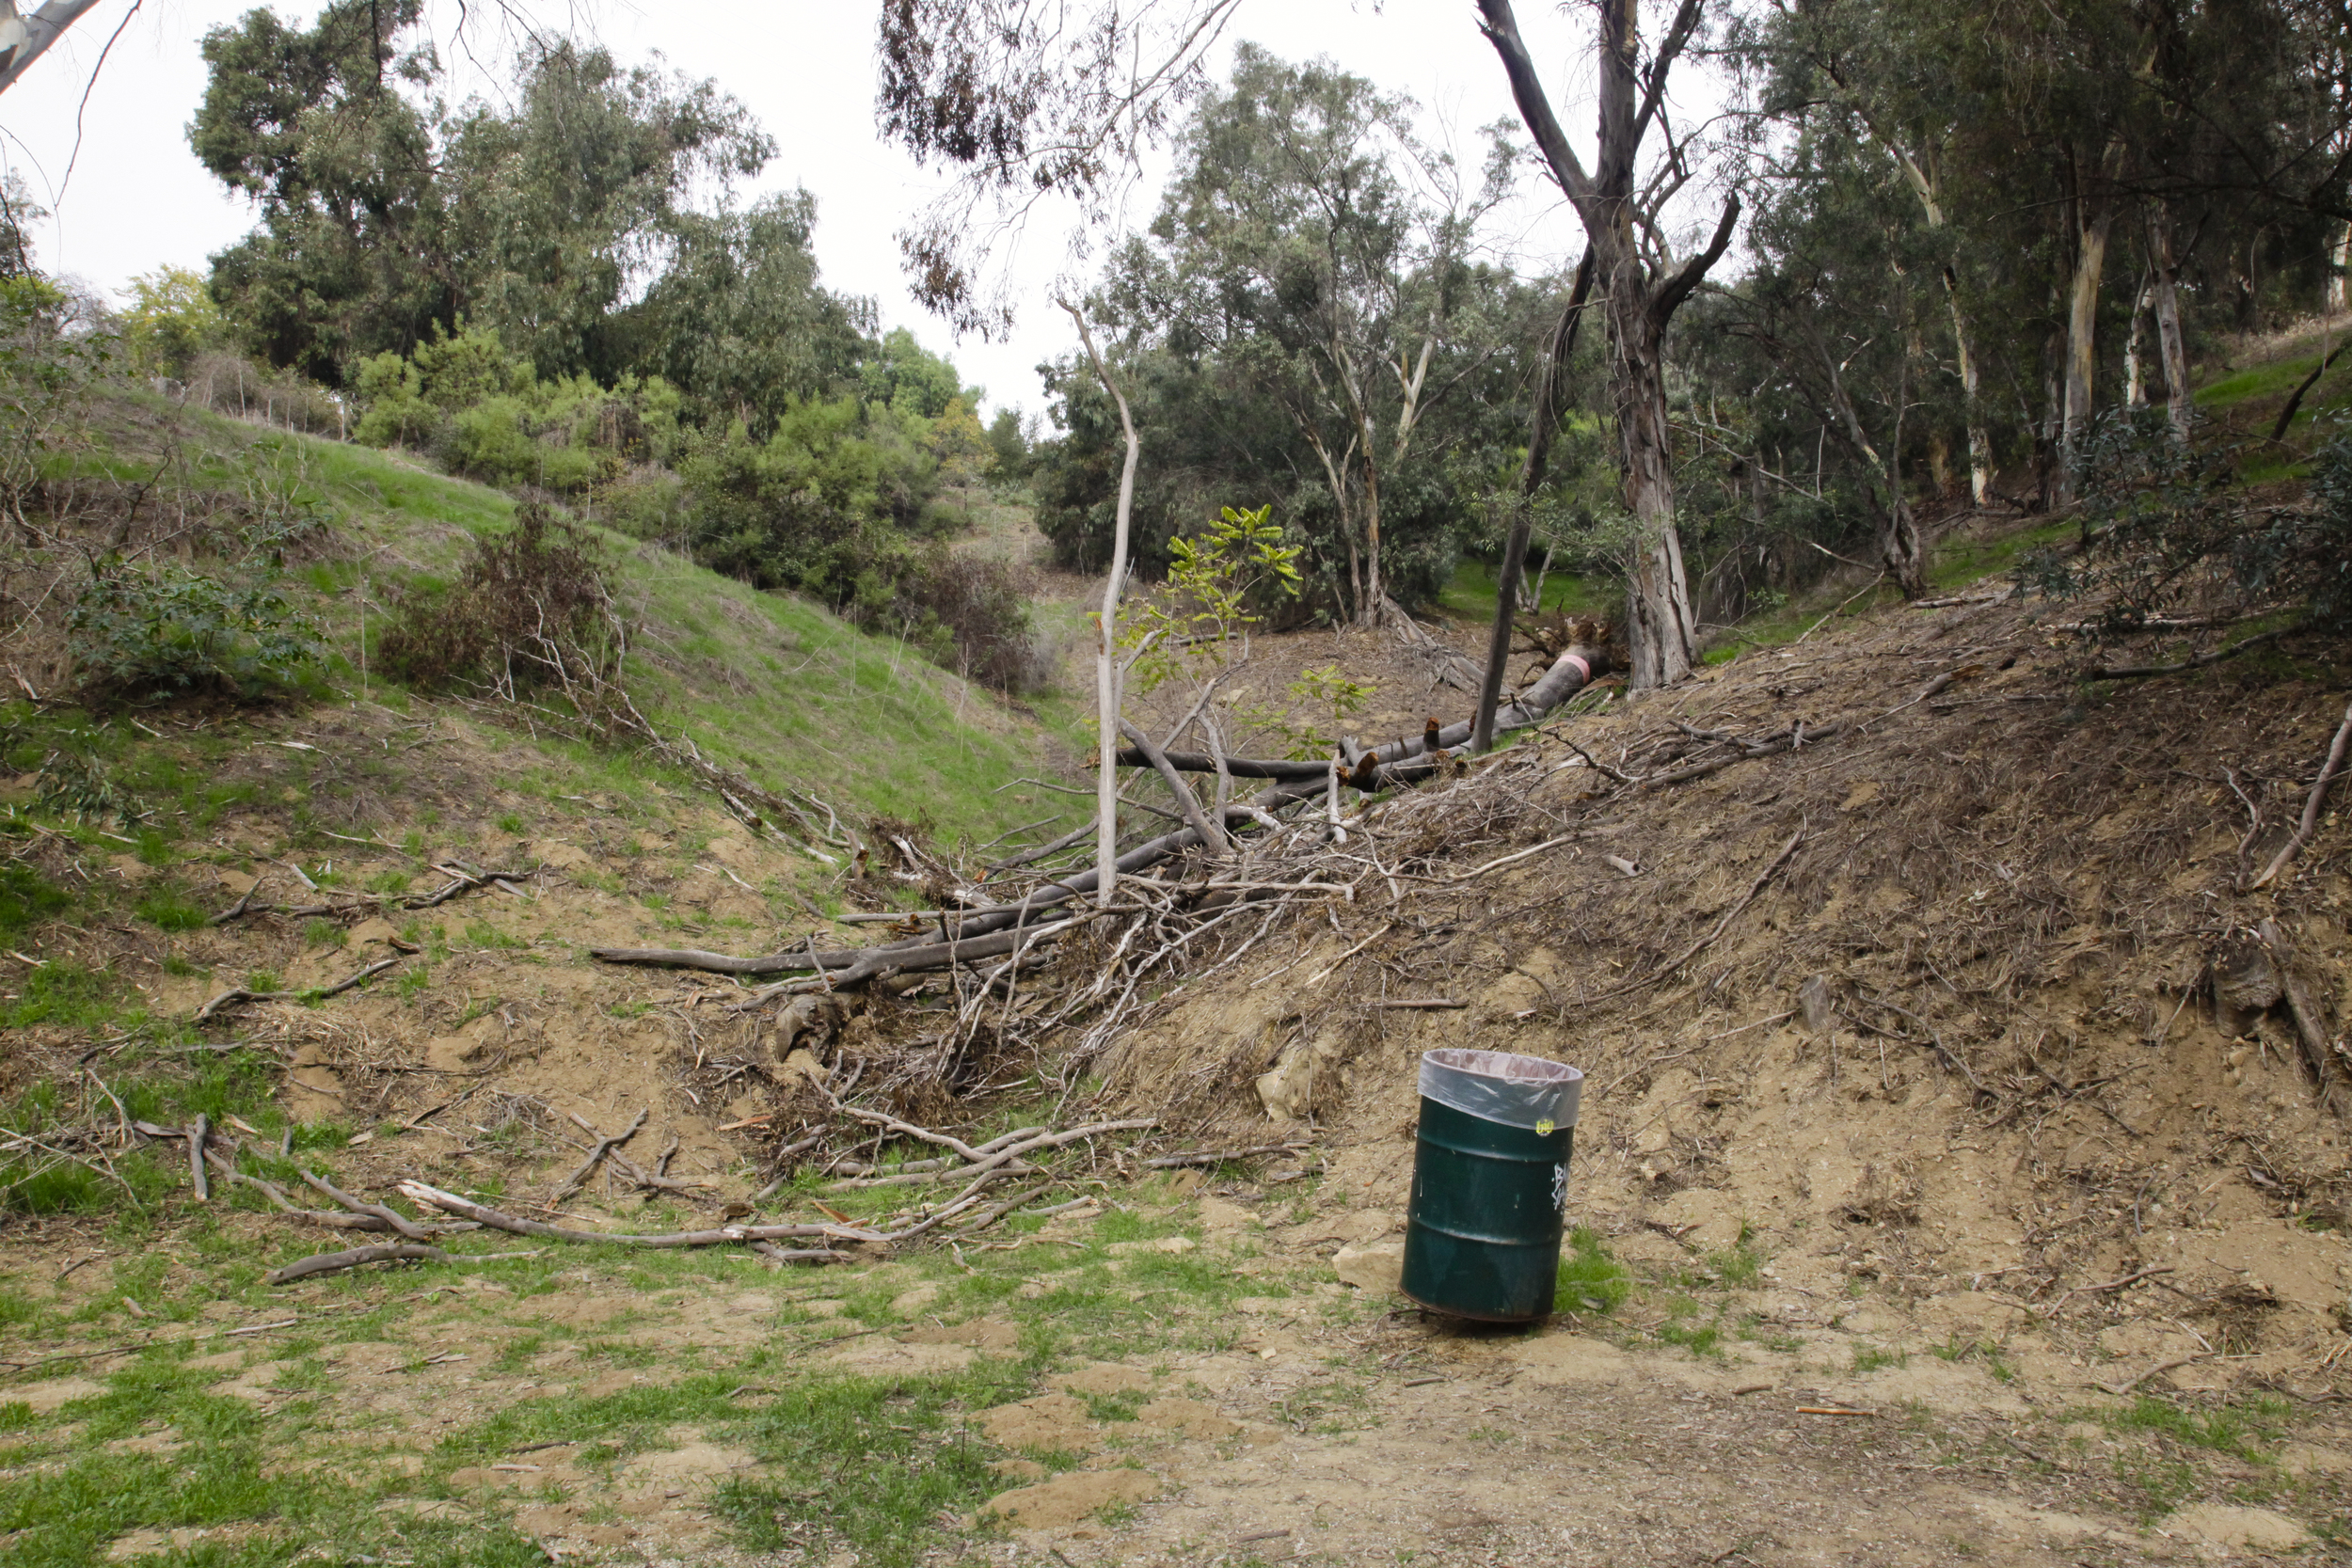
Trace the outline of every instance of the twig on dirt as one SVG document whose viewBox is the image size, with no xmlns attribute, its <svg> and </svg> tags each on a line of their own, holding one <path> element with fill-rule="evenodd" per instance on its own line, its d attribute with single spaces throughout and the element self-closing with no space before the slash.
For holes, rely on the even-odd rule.
<svg viewBox="0 0 2352 1568">
<path fill-rule="evenodd" d="M 2334 735 L 2323 768 L 2311 788 L 2296 829 L 2262 873 L 2248 885 L 2247 891 L 2258 890 L 2269 884 L 2292 862 L 2309 841 L 2314 832 L 2328 791 L 2342 767 L 2348 744 L 2352 742 L 2352 705 L 2348 705 L 2342 723 Z"/>
<path fill-rule="evenodd" d="M 612 1136 L 603 1135 L 591 1126 L 586 1128 L 597 1140 L 586 1158 L 555 1191 L 548 1201 L 552 1204 L 558 1203 L 582 1185 L 611 1151 L 633 1138 L 645 1123 L 650 1108 L 642 1108 L 622 1134 Z"/>
<path fill-rule="evenodd" d="M 1718 939 L 1738 916 L 1751 904 L 1772 879 L 1794 854 L 1805 835 L 1803 824 L 1739 900 L 1728 909 L 1713 927 L 1673 958 L 1652 969 L 1648 974 L 1581 999 L 1583 1005 L 1632 991 L 1653 984 L 1673 974 Z"/>
<path fill-rule="evenodd" d="M 1865 1002 L 1909 1020 L 1928 1034 L 1930 1048 L 1968 1083 L 1975 1093 L 1997 1103 L 2000 1097 L 1978 1078 L 1964 1061 L 1943 1042 L 1939 1034 L 1920 1015 L 1867 991 L 1860 993 Z M 1860 1019 L 1851 1020 L 1867 1030 L 1905 1043 L 1919 1043 Z"/>
<path fill-rule="evenodd" d="M 299 1173 L 306 1184 L 358 1214 L 379 1219 L 399 1234 L 418 1242 L 430 1242 L 438 1233 L 421 1226 L 384 1205 L 364 1202 L 343 1192 L 315 1173 L 303 1169 Z"/>
<path fill-rule="evenodd" d="M 1584 836 L 1581 832 L 1559 836 L 1530 847 L 1488 862 L 1470 871 L 1458 874 L 1447 879 L 1457 882 L 1470 880 L 1500 867 L 1525 860 Z"/>
<path fill-rule="evenodd" d="M 1600 761 L 1581 745 L 1551 730 L 1546 730 L 1546 735 L 1552 735 L 1585 762 L 1587 766 L 1618 782 L 1631 785 L 1639 785 L 1643 781 Z"/>
<path fill-rule="evenodd" d="M 795 1225 L 725 1227 L 699 1231 L 649 1234 L 621 1234 L 581 1231 L 521 1218 L 415 1180 L 402 1180 L 398 1185 L 403 1195 L 422 1205 L 476 1221 L 489 1227 L 540 1239 L 662 1248 L 679 1248 L 736 1244 L 755 1241 L 813 1237 L 868 1242 L 890 1241 L 887 1235 L 848 1225 Z"/>
<path fill-rule="evenodd" d="M 335 1253 L 314 1255 L 273 1271 L 264 1276 L 267 1283 L 278 1285 L 314 1275 L 355 1268 L 371 1262 L 393 1260 L 422 1260 L 464 1264 L 538 1256 L 537 1250 L 478 1254 L 451 1254 L 436 1246 L 409 1243 L 374 1244 Z"/>
<path fill-rule="evenodd" d="M 2162 1373 L 2206 1358 L 2206 1353 L 2197 1353 L 2157 1363 L 2137 1376 L 2116 1385 L 2089 1381 L 2086 1386 L 2097 1388 L 2120 1398 L 2127 1395 L 2147 1380 Z"/>
<path fill-rule="evenodd" d="M 209 1116 L 199 1112 L 187 1132 L 187 1148 L 194 1193 L 198 1202 L 210 1203 L 211 1189 L 205 1167 L 204 1154 L 211 1129 Z"/>
<path fill-rule="evenodd" d="M 2271 954 L 2276 974 L 2296 1026 L 2298 1041 L 2317 1081 L 2320 1101 L 2338 1117 L 2347 1116 L 2347 1095 L 2336 1063 L 2334 1047 L 2317 1006 L 2294 967 L 2295 950 L 2275 920 L 2265 919 L 2256 928 L 2257 936 Z"/>
<path fill-rule="evenodd" d="M 1429 998 L 1390 999 L 1377 1002 L 1375 1006 L 1378 1010 L 1446 1010 L 1468 1008 L 1469 1003 L 1454 998 L 1438 997 Z"/>
<path fill-rule="evenodd" d="M 779 1264 L 806 1262 L 822 1263 L 844 1262 L 850 1260 L 850 1254 L 829 1248 L 786 1249 L 766 1241 L 755 1241 L 749 1243 L 749 1250 Z"/>
<path fill-rule="evenodd" d="M 2172 664 L 2120 667 L 2095 667 L 2084 672 L 2082 678 L 2088 680 L 2105 680 L 2157 677 L 2185 673 L 2225 661 L 2261 645 L 2266 644 L 2300 628 L 2300 622 L 2245 639 L 2225 648 Z"/>
<path fill-rule="evenodd" d="M 236 988 L 208 1001 L 195 1014 L 195 1022 L 204 1022 L 230 1007 L 246 1003 L 297 1000 L 323 1000 L 354 989 L 377 974 L 397 965 L 401 959 L 393 958 L 376 961 L 334 985 L 311 990 L 287 990 L 257 992 L 245 988 Z"/>
<path fill-rule="evenodd" d="M 2112 1293 L 2135 1283 L 2175 1272 L 2171 1266 L 2154 1266 L 2101 1284 L 2070 1288 L 2037 1314 L 2046 1319 L 2055 1316 L 2073 1296 Z"/>
<path fill-rule="evenodd" d="M 1217 1150 L 1203 1150 L 1152 1158 L 1136 1163 L 1141 1169 L 1164 1169 L 1219 1164 L 1233 1160 L 1293 1153 L 1311 1146 L 1309 1140 L 1295 1140 L 1287 1143 Z"/>
</svg>

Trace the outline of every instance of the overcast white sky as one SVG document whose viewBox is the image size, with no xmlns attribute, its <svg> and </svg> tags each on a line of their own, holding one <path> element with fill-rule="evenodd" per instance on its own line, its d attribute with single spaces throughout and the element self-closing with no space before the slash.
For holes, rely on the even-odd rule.
<svg viewBox="0 0 2352 1568">
<path fill-rule="evenodd" d="M 875 298 L 885 325 L 905 325 L 988 390 L 990 405 L 1042 405 L 1035 365 L 1075 345 L 1073 332 L 1045 296 L 1064 256 L 1059 234 L 1034 234 L 1018 277 L 1027 302 L 1009 343 L 956 342 L 908 296 L 893 236 L 937 182 L 874 134 L 874 7 L 820 0 L 580 0 L 572 9 L 618 56 L 634 61 L 659 49 L 673 69 L 714 79 L 747 104 L 781 146 L 754 192 L 804 185 L 819 202 L 816 246 L 827 285 Z M 132 8 L 129 0 L 106 0 L 0 99 L 0 163 L 17 168 L 56 216 L 39 238 L 39 264 L 112 292 L 133 276 L 168 263 L 197 268 L 252 226 L 251 207 L 226 195 L 189 153 L 184 131 L 204 88 L 200 37 L 253 8 L 234 0 L 146 0 L 92 81 L 101 50 Z M 1453 144 L 1475 168 L 1478 127 L 1513 114 L 1506 85 L 1465 0 L 1253 0 L 1223 41 L 1219 68 L 1243 38 L 1296 60 L 1322 54 L 1422 105 L 1424 135 Z M 1582 141 L 1592 121 L 1583 21 L 1539 1 L 1521 8 L 1521 22 L 1562 114 Z M 1573 216 L 1549 200 L 1534 199 L 1511 216 L 1504 239 L 1528 267 L 1556 268 L 1582 249 Z M 437 0 L 432 18 L 445 41 L 458 12 L 453 0 Z M 477 55 L 493 53 L 500 40 L 478 30 L 470 39 Z M 280 13 L 309 21 L 315 4 L 279 4 Z M 462 67 L 464 55 L 443 42 L 443 58 Z M 564 15 L 560 0 L 547 0 L 538 14 Z M 1148 193 L 1137 205 L 1139 222 L 1154 203 Z"/>
</svg>

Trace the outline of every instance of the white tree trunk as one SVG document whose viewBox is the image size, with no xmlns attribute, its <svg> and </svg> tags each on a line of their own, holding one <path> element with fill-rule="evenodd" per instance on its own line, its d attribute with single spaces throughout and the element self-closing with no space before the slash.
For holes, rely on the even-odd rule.
<svg viewBox="0 0 2352 1568">
<path fill-rule="evenodd" d="M 2352 272 L 2352 223 L 2347 223 L 2340 229 L 2337 241 L 2330 252 L 2330 272 L 2326 293 L 2326 313 L 2330 316 L 2344 312 L 2347 304 L 2347 272 Z"/>
<path fill-rule="evenodd" d="M 2147 402 L 2142 355 L 2143 321 L 2148 309 L 2150 286 L 2144 282 L 2135 296 L 2125 352 L 2125 405 L 2136 409 L 2145 406 Z"/>
<path fill-rule="evenodd" d="M 2078 223 L 2076 254 L 2069 287 L 2069 310 L 2061 444 L 2062 494 L 2071 499 L 2074 492 L 2074 467 L 2094 408 L 2097 309 L 2112 220 L 2112 204 L 2101 198 Z"/>
<path fill-rule="evenodd" d="M 1100 752 L 1098 768 L 1097 881 L 1095 892 L 1098 907 L 1112 903 L 1117 873 L 1117 817 L 1119 723 L 1120 710 L 1120 672 L 1116 657 L 1117 614 L 1127 562 L 1135 480 L 1140 449 L 1127 401 L 1107 372 L 1080 311 L 1064 301 L 1063 308 L 1076 324 L 1097 376 L 1118 406 L 1124 437 L 1125 453 L 1116 508 L 1114 546 L 1100 618 L 1100 642 L 1097 666 Z"/>
<path fill-rule="evenodd" d="M 71 25 L 97 4 L 97 0 L 51 0 L 28 17 L 16 17 L 13 6 L 5 20 L 0 22 L 0 91 L 4 91 Z"/>
</svg>

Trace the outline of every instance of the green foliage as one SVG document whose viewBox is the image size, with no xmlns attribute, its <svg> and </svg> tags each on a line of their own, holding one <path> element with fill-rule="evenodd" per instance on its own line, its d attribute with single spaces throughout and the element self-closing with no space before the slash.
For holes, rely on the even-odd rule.
<svg viewBox="0 0 2352 1568">
<path fill-rule="evenodd" d="M 86 689 L 125 698 L 172 697 L 198 691 L 249 695 L 293 685 L 322 649 L 316 629 L 270 580 L 239 585 L 175 564 L 142 570 L 120 561 L 107 561 L 77 598 L 68 617 L 69 649 Z"/>
<path fill-rule="evenodd" d="M 922 348 L 907 328 L 895 328 L 866 356 L 858 371 L 857 390 L 861 401 L 885 409 L 901 419 L 935 420 L 945 415 L 960 401 L 968 412 L 985 396 L 982 388 L 962 386 L 953 363 Z"/>
<path fill-rule="evenodd" d="M 435 326 L 454 327 L 462 305 L 551 378 L 588 373 L 610 381 L 623 367 L 622 304 L 656 237 L 691 214 L 688 198 L 701 181 L 721 190 L 763 166 L 774 148 L 741 105 L 711 86 L 618 65 L 608 53 L 535 34 L 516 62 L 514 90 L 501 106 L 478 97 L 452 109 L 432 99 L 444 79 L 429 40 L 404 47 L 423 15 L 420 0 L 336 0 L 306 29 L 260 9 L 205 35 L 209 88 L 190 128 L 191 146 L 213 174 L 260 206 L 262 227 L 215 259 L 214 291 L 246 343 L 269 360 L 339 386 L 364 357 L 412 350 Z"/>
<path fill-rule="evenodd" d="M 1044 688 L 1053 677 L 1049 651 L 1039 640 L 1028 602 L 1035 589 L 1031 574 L 1004 562 L 937 550 L 930 552 L 919 568 L 901 579 L 893 607 L 907 636 L 945 666 L 999 690 L 1016 694 Z"/>
<path fill-rule="evenodd" d="M 1274 504 L 1299 552 L 1300 607 L 1330 619 L 1361 612 L 1375 508 L 1385 586 L 1410 601 L 1434 596 L 1452 571 L 1470 501 L 1524 435 L 1523 390 L 1508 349 L 1534 339 L 1543 294 L 1470 259 L 1470 230 L 1505 183 L 1511 158 L 1498 146 L 1480 182 L 1414 137 L 1410 106 L 1325 60 L 1294 66 L 1248 43 L 1237 47 L 1231 83 L 1205 95 L 1181 136 L 1177 168 L 1151 230 L 1116 251 L 1089 308 L 1120 340 L 1115 366 L 1144 441 L 1131 544 L 1137 571 L 1156 575 L 1205 494 L 1239 494 Z M 1116 416 L 1088 364 L 1073 357 L 1048 372 L 1064 436 L 1041 451 L 1034 486 L 1041 526 L 1066 566 L 1098 570 L 1107 555 L 1124 446 Z"/>
<path fill-rule="evenodd" d="M 1271 506 L 1242 512 L 1228 506 L 1198 534 L 1169 540 L 1170 565 L 1165 584 L 1126 615 L 1117 637 L 1120 647 L 1142 652 L 1134 659 L 1132 689 L 1141 695 L 1181 673 L 1200 679 L 1234 659 L 1232 644 L 1242 641 L 1265 618 L 1252 607 L 1295 597 L 1301 583 L 1296 562 L 1303 546 L 1283 544 L 1283 530 L 1270 522 Z"/>
<path fill-rule="evenodd" d="M 2122 411 L 2097 423 L 2079 466 L 2084 500 L 2079 549 L 2065 553 L 2044 547 L 2025 556 L 2016 572 L 2022 585 L 2065 602 L 2097 594 L 2106 600 L 2092 636 L 2102 641 L 2143 631 L 2153 622 L 2185 612 L 2242 616 L 2299 605 L 2305 626 L 2337 636 L 2352 629 L 2352 436 L 2339 436 L 2322 449 L 2315 463 L 2309 507 L 2258 506 L 2238 488 L 2229 449 L 2179 441 L 2159 413 Z"/>
<path fill-rule="evenodd" d="M 209 924 L 209 915 L 183 893 L 174 890 L 159 890 L 142 896 L 136 907 L 136 915 L 164 930 L 176 932 L 200 929 Z"/>
<path fill-rule="evenodd" d="M 189 269 L 166 265 L 152 273 L 134 276 L 129 286 L 130 306 L 119 314 L 122 341 L 130 366 L 140 373 L 185 379 L 199 354 L 221 345 L 227 339 L 227 325 L 202 277 Z"/>
<path fill-rule="evenodd" d="M 92 327 L 80 305 L 62 289 L 36 274 L 0 269 L 0 518 L 29 534 L 28 511 L 38 509 L 50 467 L 65 453 L 87 445 L 84 424 L 93 388 L 114 359 L 114 336 Z"/>
<path fill-rule="evenodd" d="M 434 337 L 405 356 L 389 353 L 362 361 L 357 372 L 355 400 L 361 410 L 353 436 L 367 444 L 416 446 L 440 458 L 452 471 L 493 484 L 534 486 L 574 496 L 620 479 L 632 465 L 664 462 L 677 448 L 680 395 L 665 382 L 624 373 L 609 390 L 583 374 L 542 381 L 526 358 L 507 353 L 493 330 L 472 325 L 451 337 L 437 326 Z"/>
<path fill-rule="evenodd" d="M 695 498 L 689 529 L 697 560 L 762 587 L 795 587 L 842 609 L 880 610 L 890 602 L 895 583 L 920 560 L 909 534 L 920 525 L 938 473 L 936 460 L 922 449 L 908 422 L 883 407 L 845 397 L 832 400 L 793 399 L 763 440 L 739 422 L 695 444 L 681 470 Z"/>
<path fill-rule="evenodd" d="M 1345 676 L 1336 662 L 1321 668 L 1308 667 L 1288 688 L 1293 711 L 1302 710 L 1316 717 L 1319 722 L 1301 725 L 1285 721 L 1279 726 L 1291 746 L 1289 756 L 1302 760 L 1322 757 L 1334 752 L 1347 721 L 1365 711 L 1377 688 L 1372 684 L 1357 682 Z"/>
</svg>

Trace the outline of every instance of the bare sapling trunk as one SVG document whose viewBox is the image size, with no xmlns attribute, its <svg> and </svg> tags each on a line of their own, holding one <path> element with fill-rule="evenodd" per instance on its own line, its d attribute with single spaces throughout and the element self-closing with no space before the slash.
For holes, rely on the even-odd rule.
<svg viewBox="0 0 2352 1568">
<path fill-rule="evenodd" d="M 2144 278 L 2135 294 L 2124 355 L 2125 384 L 2124 404 L 2127 408 L 2143 408 L 2147 404 L 2145 369 L 2142 347 L 2144 335 L 2143 325 L 2149 309 L 2150 283 Z"/>
<path fill-rule="evenodd" d="M 1497 577 L 1498 603 L 1473 723 L 1470 750 L 1480 753 L 1491 749 L 1495 713 L 1509 655 L 1516 591 L 1520 585 L 1532 527 L 1532 498 L 1545 476 L 1551 435 L 1557 420 L 1559 384 L 1574 347 L 1595 268 L 1593 254 L 1589 247 L 1576 273 L 1570 296 L 1540 364 L 1532 402 L 1530 433 L 1512 524 Z M 1544 573 L 1538 573 L 1530 607 L 1540 610 L 1543 576 L 1549 571 L 1550 553 L 1547 551 Z"/>
<path fill-rule="evenodd" d="M 1101 907 L 1111 904 L 1117 874 L 1118 745 L 1120 704 L 1116 646 L 1117 615 L 1127 564 L 1134 488 L 1140 449 L 1128 403 L 1098 353 L 1082 313 L 1065 300 L 1061 305 L 1075 323 L 1095 372 L 1118 408 L 1126 447 L 1116 507 L 1113 549 L 1101 613 L 1098 661 L 1098 721 L 1100 739 L 1098 797 L 1096 903 Z"/>
<path fill-rule="evenodd" d="M 2177 289 L 2177 265 L 2174 256 L 2171 213 L 2162 202 L 2152 204 L 2148 214 L 2151 306 L 2155 323 L 2160 366 L 2166 388 L 2169 420 L 2177 439 L 2187 439 L 2192 411 L 2188 394 L 2188 378 Z"/>
<path fill-rule="evenodd" d="M 1835 356 L 1824 345 L 1815 344 L 1826 369 L 1831 410 L 1837 420 L 1841 440 L 1865 466 L 1870 477 L 1867 491 L 1879 523 L 1879 551 L 1883 566 L 1907 598 L 1922 597 L 1926 590 L 1925 556 L 1913 514 L 1904 497 L 1899 466 L 1902 407 L 1907 401 L 1910 365 L 1907 359 L 1898 387 L 1896 425 L 1888 454 L 1883 456 L 1872 443 L 1847 391 Z"/>
</svg>

